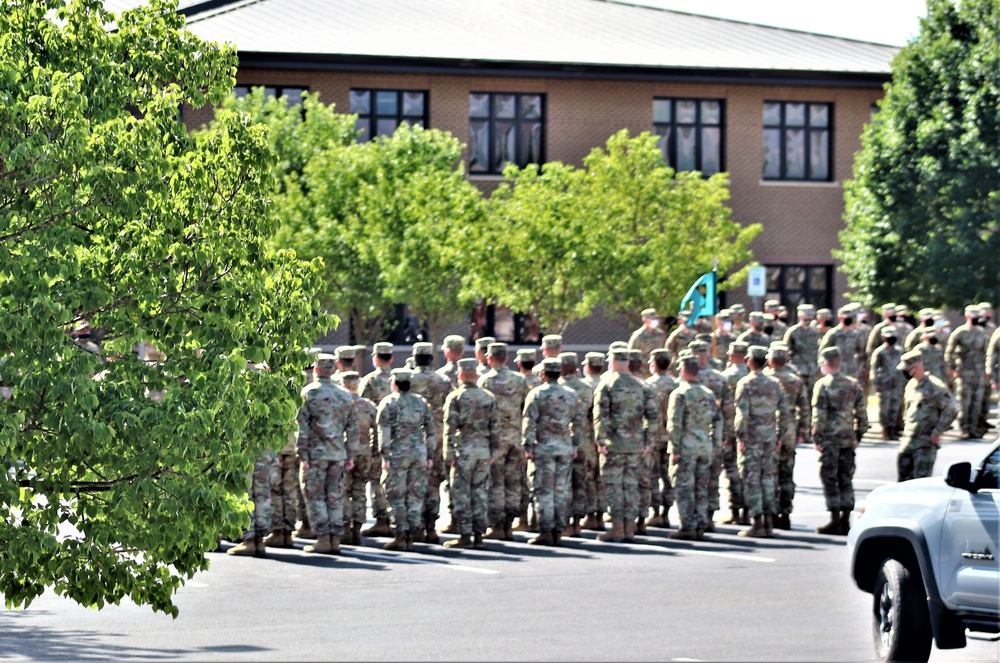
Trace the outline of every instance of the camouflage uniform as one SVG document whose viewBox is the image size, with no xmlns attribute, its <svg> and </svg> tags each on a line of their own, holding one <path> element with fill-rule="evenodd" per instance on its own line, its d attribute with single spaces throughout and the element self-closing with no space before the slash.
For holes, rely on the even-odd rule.
<svg viewBox="0 0 1000 663">
<path fill-rule="evenodd" d="M 656 394 L 659 414 L 659 423 L 653 446 L 648 456 L 651 469 L 651 491 L 650 500 L 654 508 L 661 507 L 665 515 L 675 500 L 675 492 L 673 486 L 673 480 L 670 473 L 670 459 L 668 447 L 669 439 L 669 421 L 668 412 L 670 395 L 678 386 L 678 382 L 668 373 L 652 374 L 646 381 Z M 659 493 L 659 500 L 655 500 L 652 490 L 656 485 L 658 481 L 662 481 L 662 489 Z"/>
<path fill-rule="evenodd" d="M 519 515 L 523 515 L 527 518 L 526 514 L 531 501 L 531 491 L 527 473 L 527 461 L 521 463 L 521 479 L 520 502 Z M 535 388 L 542 384 L 542 379 L 533 371 L 536 366 L 525 372 L 520 370 L 519 373 L 524 379 L 525 385 L 525 395 Z M 526 529 L 527 523 L 525 522 L 524 527 L 518 526 L 522 529 Z M 534 353 L 530 359 L 534 362 Z M 519 350 L 519 356 L 523 350 Z"/>
<path fill-rule="evenodd" d="M 751 517 L 769 516 L 776 513 L 776 444 L 784 438 L 788 427 L 789 416 L 788 403 L 781 383 L 760 371 L 751 369 L 750 373 L 738 382 L 735 397 L 736 410 L 734 427 L 738 445 L 738 461 L 745 505 Z M 763 350 L 762 346 L 750 347 L 750 354 Z"/>
<path fill-rule="evenodd" d="M 423 515 L 427 484 L 428 463 L 435 458 L 436 434 L 434 418 L 429 406 L 424 398 L 412 392 L 396 392 L 385 398 L 378 406 L 377 417 L 379 448 L 383 462 L 389 462 L 389 468 L 383 470 L 382 480 L 392 511 L 396 531 L 411 533 L 420 530 L 424 525 Z"/>
<path fill-rule="evenodd" d="M 272 511 L 272 491 L 278 480 L 276 457 L 272 449 L 268 449 L 256 457 L 251 476 L 251 484 L 250 497 L 254 506 L 251 527 L 243 536 L 244 540 L 253 539 L 267 535 L 271 531 Z"/>
<path fill-rule="evenodd" d="M 506 518 L 514 518 L 520 513 L 521 491 L 521 477 L 524 472 L 524 457 L 521 442 L 521 419 L 526 392 L 525 381 L 520 374 L 509 369 L 505 365 L 492 369 L 478 379 L 478 386 L 489 391 L 496 400 L 499 411 L 499 421 L 498 442 L 494 450 L 490 476 L 488 520 L 490 525 L 502 524 Z"/>
<path fill-rule="evenodd" d="M 301 390 L 303 402 L 298 414 L 298 427 L 297 452 L 303 463 L 299 473 L 310 523 L 316 535 L 341 536 L 344 519 L 344 476 L 345 462 L 357 456 L 360 451 L 359 430 L 357 417 L 351 394 L 327 377 L 321 376 Z"/>
<path fill-rule="evenodd" d="M 450 494 L 459 531 L 462 535 L 482 534 L 487 528 L 487 502 L 489 495 L 490 464 L 500 445 L 500 424 L 497 402 L 490 392 L 471 383 L 462 383 L 457 390 L 451 392 L 446 399 L 444 409 L 444 459 L 450 467 Z"/>
<path fill-rule="evenodd" d="M 924 340 L 912 348 L 920 351 L 922 356 L 924 367 L 926 372 L 936 377 L 947 385 L 947 374 L 944 356 L 944 351 L 939 343 L 930 343 L 931 338 L 937 341 L 936 330 L 931 330 L 925 334 Z"/>
<path fill-rule="evenodd" d="M 819 374 L 818 357 L 819 345 L 821 338 L 820 332 L 813 326 L 800 322 L 788 328 L 784 336 L 784 343 L 789 347 L 789 363 L 805 384 L 806 393 L 811 395 L 815 383 Z"/>
<path fill-rule="evenodd" d="M 724 450 L 722 441 L 732 436 L 735 413 L 734 398 L 730 392 L 726 378 L 722 373 L 706 365 L 702 365 L 699 374 L 699 382 L 713 393 L 720 408 L 722 420 L 722 434 L 719 438 L 717 447 L 713 451 L 710 464 L 708 491 L 708 502 L 709 518 L 712 519 L 712 514 L 720 509 L 720 496 L 719 485 L 724 463 L 723 458 Z M 712 523 L 709 523 L 709 529 L 712 530 Z"/>
<path fill-rule="evenodd" d="M 986 365 L 986 372 L 989 377 L 989 381 L 994 384 L 1000 383 L 1000 327 L 991 335 L 988 346 Z"/>
<path fill-rule="evenodd" d="M 716 449 L 721 447 L 723 431 L 722 415 L 715 396 L 709 389 L 697 382 L 682 381 L 672 392 L 669 397 L 667 430 L 669 435 L 670 477 L 675 493 L 681 531 L 703 532 L 709 526 L 709 485 L 710 465 Z"/>
<path fill-rule="evenodd" d="M 443 427 L 443 408 L 445 400 L 451 389 L 451 383 L 428 366 L 418 366 L 413 369 L 410 380 L 411 392 L 424 398 L 432 411 L 436 426 L 435 430 L 440 432 Z M 434 523 L 439 516 L 441 503 L 441 484 L 447 479 L 447 472 L 443 460 L 443 447 L 437 437 L 434 443 L 434 461 L 427 474 L 427 491 L 424 502 L 425 527 L 432 536 Z M 414 355 L 421 353 L 433 355 L 433 345 L 429 343 L 418 343 L 413 346 Z"/>
<path fill-rule="evenodd" d="M 810 397 L 806 389 L 804 381 L 786 366 L 780 368 L 768 367 L 764 369 L 763 374 L 780 382 L 784 390 L 789 409 L 790 421 L 785 436 L 779 440 L 777 451 L 776 497 L 777 503 L 776 514 L 783 519 L 792 513 L 796 485 L 793 479 L 797 444 L 800 439 L 805 443 L 811 443 L 811 412 Z M 772 356 L 788 358 L 788 351 L 786 346 L 776 344 L 771 347 Z"/>
<path fill-rule="evenodd" d="M 966 323 L 955 329 L 949 337 L 945 354 L 945 358 L 947 369 L 958 374 L 955 380 L 955 396 L 960 408 L 959 424 L 964 437 L 977 437 L 981 410 L 986 368 L 986 357 L 988 340 L 981 327 Z"/>
<path fill-rule="evenodd" d="M 663 348 L 667 340 L 667 334 L 659 327 L 649 328 L 644 325 L 632 333 L 628 342 L 628 349 L 637 349 L 641 351 L 643 364 L 640 375 L 644 378 L 649 376 L 648 363 L 650 352 L 655 349 Z M 657 313 L 654 309 L 647 309 L 642 312 L 642 317 L 659 320 Z"/>
<path fill-rule="evenodd" d="M 389 505 L 381 479 L 382 469 L 382 460 L 378 451 L 377 434 L 371 440 L 369 450 L 370 454 L 368 479 L 371 495 L 373 517 L 387 521 L 389 514 Z M 359 395 L 372 403 L 376 408 L 384 398 L 392 393 L 391 386 L 391 371 L 387 368 L 377 367 L 372 371 L 363 377 L 359 386 Z"/>
<path fill-rule="evenodd" d="M 597 466 L 597 454 L 593 439 L 592 411 L 593 407 L 594 387 L 578 374 L 560 377 L 559 384 L 573 391 L 577 398 L 582 420 L 581 440 L 575 457 L 572 462 L 570 515 L 578 520 L 597 510 L 596 497 L 590 494 L 593 484 L 591 477 L 595 474 Z"/>
<path fill-rule="evenodd" d="M 377 429 L 376 424 L 377 408 L 371 401 L 357 394 L 352 394 L 358 422 L 360 447 L 354 458 L 354 467 L 345 475 L 345 492 L 348 503 L 345 509 L 344 520 L 345 524 L 350 523 L 362 524 L 366 521 L 367 513 L 366 487 L 372 475 L 372 463 L 377 462 L 381 468 L 381 460 L 372 456 L 372 446 L 377 447 Z"/>
<path fill-rule="evenodd" d="M 840 349 L 841 363 L 840 372 L 857 380 L 862 369 L 867 376 L 867 365 L 865 351 L 865 341 L 862 335 L 857 333 L 855 329 L 839 324 L 824 334 L 819 347 L 820 351 L 832 346 L 836 346 Z"/>
<path fill-rule="evenodd" d="M 531 483 L 538 515 L 538 525 L 541 532 L 550 531 L 555 537 L 567 526 L 568 518 L 572 458 L 582 439 L 584 430 L 582 410 L 573 391 L 553 381 L 548 381 L 542 385 L 530 391 L 525 400 L 522 422 L 523 441 L 525 452 L 531 455 L 530 465 Z"/>
<path fill-rule="evenodd" d="M 600 456 L 597 450 L 596 439 L 593 425 L 594 403 L 594 394 L 604 374 L 586 375 L 580 380 L 590 389 L 590 403 L 586 413 L 588 421 L 585 425 L 589 433 L 589 439 L 584 439 L 578 452 L 578 457 L 584 456 L 586 464 L 585 488 L 586 500 L 585 510 L 587 514 L 603 514 L 607 509 L 606 496 L 603 481 L 600 474 Z M 588 353 L 585 362 L 589 365 L 604 367 L 604 357 L 599 353 Z M 603 527 L 602 523 L 597 527 Z"/>
<path fill-rule="evenodd" d="M 855 469 L 855 449 L 863 435 L 869 427 L 863 390 L 855 379 L 837 371 L 818 380 L 812 398 L 813 425 L 812 430 L 813 443 L 820 447 L 820 473 L 827 507 L 830 512 L 850 512 L 855 504 L 852 480 Z"/>
<path fill-rule="evenodd" d="M 896 367 L 902 354 L 898 348 L 898 343 L 893 345 L 886 343 L 876 346 L 871 358 L 870 381 L 879 396 L 879 419 L 882 430 L 882 439 L 898 439 L 897 427 L 899 419 L 906 379 Z M 879 331 L 890 330 L 893 335 L 896 333 L 894 325 L 884 327 Z"/>
<path fill-rule="evenodd" d="M 743 497 L 742 483 L 739 472 L 737 444 L 734 429 L 730 428 L 723 436 L 722 451 L 722 464 L 728 480 L 729 505 L 734 514 L 738 510 L 746 507 Z M 750 373 L 745 363 L 732 363 L 722 373 L 730 393 L 730 398 L 734 403 L 734 419 L 735 417 L 735 394 L 738 381 Z M 737 342 L 744 348 L 745 355 L 745 343 Z"/>
<path fill-rule="evenodd" d="M 764 314 L 758 311 L 754 311 L 750 313 L 749 319 L 751 326 L 739 335 L 736 340 L 744 343 L 750 346 L 755 346 L 768 347 L 772 341 L 772 337 L 761 330 L 765 322 Z"/>
<path fill-rule="evenodd" d="M 681 350 L 687 347 L 689 343 L 695 339 L 697 333 L 693 327 L 689 327 L 683 322 L 669 334 L 665 346 L 670 352 L 672 357 L 677 357 Z M 671 366 L 670 371 L 671 375 L 676 378 L 679 374 L 679 369 L 675 361 Z"/>
<path fill-rule="evenodd" d="M 296 450 L 297 433 L 289 433 L 289 443 L 277 454 L 276 463 L 276 478 L 272 484 L 271 497 L 271 529 L 275 531 L 288 532 L 295 530 L 297 515 L 299 460 Z"/>
<path fill-rule="evenodd" d="M 926 374 L 919 382 L 912 379 L 906 384 L 904 399 L 906 406 L 904 425 L 897 462 L 898 481 L 931 476 L 939 444 L 932 441 L 931 436 L 939 436 L 950 427 L 958 413 L 957 405 L 944 383 L 932 375 Z M 907 358 L 916 359 L 920 356 L 918 352 L 916 356 L 907 353 Z"/>
</svg>

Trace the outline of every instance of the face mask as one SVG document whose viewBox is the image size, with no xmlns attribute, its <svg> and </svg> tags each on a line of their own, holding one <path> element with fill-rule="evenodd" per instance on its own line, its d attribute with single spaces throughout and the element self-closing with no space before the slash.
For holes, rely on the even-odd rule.
<svg viewBox="0 0 1000 663">
<path fill-rule="evenodd" d="M 654 319 L 649 322 L 649 328 L 651 329 L 655 329 L 659 327 L 659 325 L 660 321 L 658 319 Z"/>
<path fill-rule="evenodd" d="M 829 375 L 832 371 L 831 371 L 826 363 L 824 363 L 821 367 L 821 372 L 825 377 L 825 375 Z"/>
<path fill-rule="evenodd" d="M 831 320 L 825 320 L 822 322 L 822 326 L 826 328 L 830 328 L 834 325 L 833 324 Z"/>
<path fill-rule="evenodd" d="M 769 335 L 773 334 L 774 330 L 774 327 L 770 325 L 762 327 L 765 334 Z"/>
<path fill-rule="evenodd" d="M 724 322 L 726 321 L 722 322 L 721 329 L 728 333 L 732 330 L 733 323 L 731 322 Z"/>
<path fill-rule="evenodd" d="M 983 323 L 982 318 L 973 318 L 971 322 L 972 322 L 972 325 L 977 326 L 982 326 Z"/>
<path fill-rule="evenodd" d="M 934 320 L 932 319 L 927 319 L 923 320 L 923 326 L 928 327 L 930 327 L 934 325 Z"/>
<path fill-rule="evenodd" d="M 889 316 L 888 317 L 887 319 L 892 322 L 896 322 L 898 317 L 898 316 L 894 314 Z"/>
<path fill-rule="evenodd" d="M 911 377 L 911 376 L 907 370 L 901 370 L 899 371 L 901 375 L 901 376 L 904 381 L 908 381 Z"/>
<path fill-rule="evenodd" d="M 928 339 L 928 343 L 932 345 L 936 345 L 939 343 L 939 339 L 935 337 L 933 337 Z"/>
<path fill-rule="evenodd" d="M 935 323 L 936 326 L 940 328 L 944 328 L 946 326 L 947 322 L 946 320 L 942 319 L 941 320 L 937 320 Z"/>
<path fill-rule="evenodd" d="M 854 318 L 852 317 L 845 317 L 843 323 L 845 326 L 849 326 L 854 323 Z"/>
<path fill-rule="evenodd" d="M 895 345 L 897 341 L 897 337 L 889 336 L 891 337 L 886 337 L 885 341 L 889 346 Z"/>
</svg>

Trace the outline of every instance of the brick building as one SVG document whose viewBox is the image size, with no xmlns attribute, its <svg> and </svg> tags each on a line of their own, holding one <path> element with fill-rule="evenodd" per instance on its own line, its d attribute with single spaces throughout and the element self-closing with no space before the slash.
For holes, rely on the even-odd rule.
<svg viewBox="0 0 1000 663">
<path fill-rule="evenodd" d="M 179 10 L 188 15 L 188 28 L 205 39 L 235 43 L 239 52 L 238 93 L 260 84 L 293 100 L 303 89 L 315 92 L 342 111 L 356 112 L 367 135 L 390 133 L 401 120 L 447 130 L 465 142 L 468 179 L 486 193 L 496 186 L 503 163 L 559 161 L 580 165 L 584 156 L 618 130 L 656 132 L 668 163 L 679 170 L 730 173 L 732 219 L 742 223 L 760 222 L 765 229 L 752 245 L 756 259 L 767 268 L 767 293 L 791 307 L 805 300 L 820 306 L 840 306 L 846 282 L 831 254 L 843 225 L 842 182 L 849 177 L 862 132 L 889 77 L 895 47 L 601 0 L 182 0 Z M 629 332 L 620 324 L 597 316 L 569 328 L 568 343 L 605 343 Z M 183 119 L 193 128 L 209 120 L 211 109 L 184 109 Z M 743 288 L 728 294 L 728 301 L 750 303 Z M 344 328 L 336 340 L 347 340 Z"/>
</svg>

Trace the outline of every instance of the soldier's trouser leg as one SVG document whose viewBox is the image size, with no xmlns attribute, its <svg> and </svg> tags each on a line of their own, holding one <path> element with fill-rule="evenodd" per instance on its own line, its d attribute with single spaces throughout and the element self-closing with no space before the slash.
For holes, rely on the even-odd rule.
<svg viewBox="0 0 1000 663">
<path fill-rule="evenodd" d="M 843 448 L 837 444 L 826 444 L 820 455 L 820 475 L 823 486 L 827 510 L 832 511 L 851 510 L 854 506 L 853 479 L 855 459 L 855 451 L 852 447 Z"/>
<path fill-rule="evenodd" d="M 662 504 L 662 494 L 660 484 L 660 478 L 662 473 L 661 462 L 662 455 L 659 449 L 651 448 L 647 458 L 650 470 L 649 490 L 650 498 L 650 505 L 656 508 Z M 646 512 L 642 511 L 641 515 L 645 516 Z"/>
<path fill-rule="evenodd" d="M 652 480 L 652 458 L 653 454 L 649 453 L 640 460 L 637 481 L 638 491 L 639 515 L 644 518 L 649 517 L 649 508 L 652 504 L 651 486 Z"/>
<path fill-rule="evenodd" d="M 777 513 L 777 471 L 778 459 L 776 450 L 773 443 L 769 443 L 764 446 L 761 462 L 762 473 L 761 476 L 761 490 L 762 510 L 765 515 L 772 515 Z"/>
<path fill-rule="evenodd" d="M 294 454 L 279 454 L 277 460 L 277 480 L 272 485 L 271 503 L 272 507 L 271 529 L 290 532 L 295 529 L 297 517 L 296 510 L 298 487 L 298 457 Z"/>
<path fill-rule="evenodd" d="M 512 443 L 508 440 L 506 444 L 502 443 L 494 461 L 490 466 L 488 519 L 491 524 L 502 522 L 505 516 L 515 517 L 520 513 L 521 489 L 521 471 L 523 455 L 523 451 L 519 443 Z"/>
<path fill-rule="evenodd" d="M 459 458 L 451 465 L 449 481 L 451 502 L 453 510 L 453 516 L 457 525 L 459 534 L 473 535 L 472 501 L 471 489 L 472 481 L 472 473 L 474 469 L 475 461 L 467 458 Z"/>
<path fill-rule="evenodd" d="M 723 448 L 722 461 L 728 482 L 729 504 L 731 510 L 742 509 L 745 505 L 743 491 L 738 462 L 738 457 L 735 438 L 723 442 Z"/>
<path fill-rule="evenodd" d="M 424 498 L 427 484 L 427 460 L 422 457 L 399 457 L 390 459 L 390 469 L 383 472 L 383 482 L 392 511 L 395 528 L 405 532 L 413 532 L 423 527 Z"/>
<path fill-rule="evenodd" d="M 554 462 L 553 509 L 553 516 L 554 520 L 553 529 L 560 532 L 569 524 L 572 472 L 572 456 L 561 455 L 553 457 Z"/>
<path fill-rule="evenodd" d="M 345 524 L 353 522 L 364 523 L 366 519 L 366 488 L 370 471 L 369 465 L 372 460 L 367 452 L 354 458 L 354 465 L 351 471 L 345 471 L 345 497 L 344 520 Z"/>
<path fill-rule="evenodd" d="M 369 480 L 373 517 L 378 518 L 387 518 L 389 515 L 389 505 L 384 486 L 381 481 L 382 469 L 382 457 L 374 447 L 370 456 L 369 475 Z"/>
<path fill-rule="evenodd" d="M 525 513 L 532 502 L 531 486 L 528 476 L 528 462 L 522 451 L 519 457 L 519 469 L 521 489 L 520 490 L 519 513 Z"/>
<path fill-rule="evenodd" d="M 443 453 L 440 446 L 435 450 L 433 467 L 427 469 L 425 463 L 426 484 L 425 482 L 426 492 L 424 498 L 422 517 L 435 520 L 439 517 L 441 502 L 441 485 L 447 477 L 447 473 L 443 459 Z M 454 508 L 449 496 L 449 510 Z"/>
<path fill-rule="evenodd" d="M 977 427 L 978 436 L 983 437 L 990 427 L 988 419 L 990 411 L 992 396 L 992 383 L 988 380 L 983 379 L 982 398 L 980 409 L 979 419 Z"/>
<path fill-rule="evenodd" d="M 796 450 L 794 438 L 784 442 L 778 454 L 777 477 L 777 513 L 787 515 L 792 513 L 796 485 L 793 481 Z"/>
<path fill-rule="evenodd" d="M 659 457 L 659 463 L 660 477 L 663 487 L 660 495 L 661 499 L 660 503 L 664 510 L 668 512 L 675 501 L 675 491 L 672 484 L 669 455 L 667 448 L 665 446 L 656 452 Z"/>
<path fill-rule="evenodd" d="M 601 458 L 601 475 L 604 480 L 608 505 L 613 519 L 627 521 L 636 519 L 639 515 L 639 498 L 638 475 L 642 457 L 640 453 L 630 453 L 610 451 Z"/>
<path fill-rule="evenodd" d="M 553 495 L 555 480 L 554 469 L 554 460 L 552 456 L 536 455 L 528 461 L 528 474 L 540 531 L 554 528 L 554 504 Z"/>
<path fill-rule="evenodd" d="M 594 488 L 594 482 L 590 479 L 593 469 L 593 460 L 590 453 L 586 448 L 584 444 L 578 448 L 576 458 L 571 461 L 571 515 L 581 519 L 589 513 L 596 511 L 596 492 Z"/>
<path fill-rule="evenodd" d="M 310 462 L 308 468 L 302 470 L 303 491 L 307 500 L 307 510 L 313 530 L 319 535 L 330 534 L 340 537 L 343 530 L 343 502 L 344 494 L 343 473 L 344 461 L 315 460 Z"/>
<path fill-rule="evenodd" d="M 308 509 L 306 505 L 307 500 L 303 488 L 303 484 L 301 478 L 301 460 L 300 460 L 296 467 L 296 475 L 298 478 L 296 488 L 296 516 L 298 520 L 302 522 L 304 526 L 309 525 L 309 516 Z"/>
<path fill-rule="evenodd" d="M 959 403 L 960 411 L 958 419 L 963 434 L 974 436 L 976 434 L 982 403 L 983 376 L 974 371 L 961 371 L 956 381 L 956 399 Z"/>
<path fill-rule="evenodd" d="M 670 472 L 681 529 L 692 530 L 698 529 L 699 520 L 696 506 L 695 481 L 697 458 L 688 456 L 682 454 L 679 460 L 670 464 Z"/>
<path fill-rule="evenodd" d="M 737 457 L 743 493 L 744 504 L 751 517 L 761 516 L 764 512 L 762 488 L 762 482 L 764 455 L 759 445 L 746 444 L 746 451 L 739 451 Z"/>
<path fill-rule="evenodd" d="M 244 535 L 244 539 L 267 535 L 271 529 L 272 507 L 272 486 L 277 483 L 278 474 L 276 462 L 273 457 L 262 455 L 255 460 L 254 468 L 252 472 L 250 498 L 254 505 L 251 527 Z"/>
<path fill-rule="evenodd" d="M 490 483 L 490 463 L 488 459 L 477 460 L 471 470 L 470 490 L 472 521 L 472 529 L 474 534 L 483 534 L 489 525 L 488 518 L 488 506 Z"/>
<path fill-rule="evenodd" d="M 721 446 L 717 449 L 713 449 L 709 460 L 708 483 L 707 489 L 708 493 L 708 510 L 713 512 L 720 510 L 720 478 L 723 470 L 722 453 Z"/>
<path fill-rule="evenodd" d="M 897 456 L 897 481 L 901 482 L 910 480 L 914 478 L 914 456 L 912 448 L 901 449 Z"/>
<path fill-rule="evenodd" d="M 597 511 L 603 513 L 609 511 L 609 505 L 607 495 L 607 490 L 604 477 L 601 471 L 601 458 L 604 458 L 598 454 L 599 457 L 595 463 L 595 482 L 597 505 Z"/>
</svg>

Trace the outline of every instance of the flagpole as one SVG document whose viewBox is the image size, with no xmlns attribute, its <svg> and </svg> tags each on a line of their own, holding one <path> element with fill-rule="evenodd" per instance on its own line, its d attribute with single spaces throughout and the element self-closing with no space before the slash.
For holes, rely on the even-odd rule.
<svg viewBox="0 0 1000 663">
<path fill-rule="evenodd" d="M 714 313 L 712 317 L 712 334 L 711 355 L 713 359 L 718 359 L 717 354 L 717 332 L 718 298 L 718 285 L 717 268 L 719 261 L 717 255 L 713 259 L 713 277 L 714 283 L 713 294 L 714 300 L 712 303 Z"/>
</svg>

